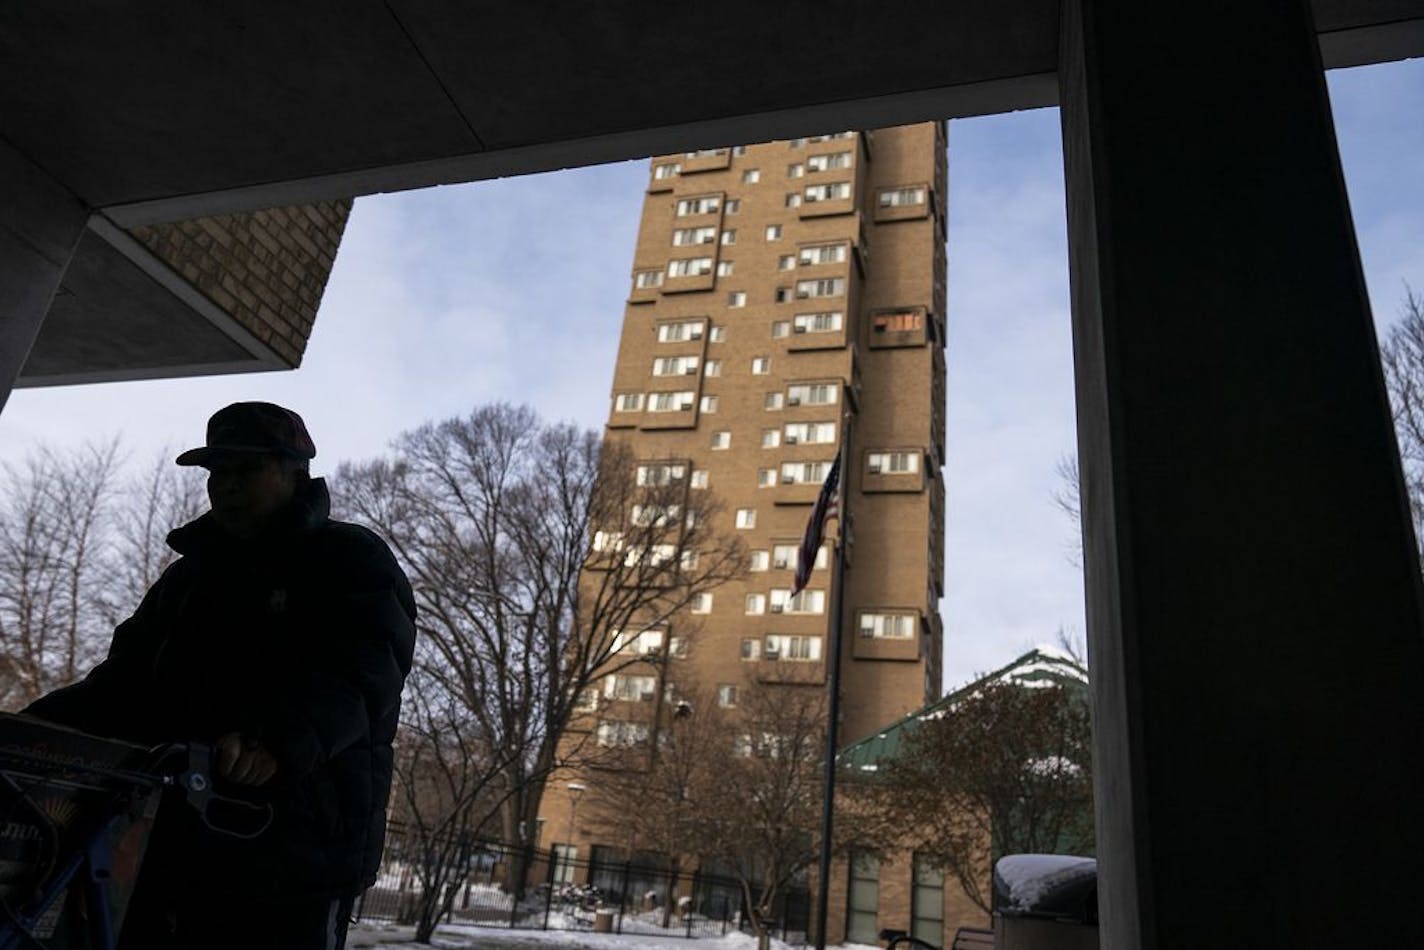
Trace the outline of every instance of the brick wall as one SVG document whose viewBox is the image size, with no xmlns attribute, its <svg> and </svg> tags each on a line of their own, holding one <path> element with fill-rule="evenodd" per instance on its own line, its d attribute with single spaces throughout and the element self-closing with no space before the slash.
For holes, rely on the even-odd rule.
<svg viewBox="0 0 1424 950">
<path fill-rule="evenodd" d="M 277 358 L 293 368 L 299 367 L 350 211 L 350 199 L 187 220 L 135 228 L 129 234 L 271 349 Z"/>
</svg>

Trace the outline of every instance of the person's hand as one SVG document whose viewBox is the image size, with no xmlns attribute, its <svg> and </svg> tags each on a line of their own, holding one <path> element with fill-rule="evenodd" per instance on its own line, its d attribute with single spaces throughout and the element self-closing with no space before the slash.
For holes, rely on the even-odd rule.
<svg viewBox="0 0 1424 950">
<path fill-rule="evenodd" d="M 278 764 L 272 754 L 259 742 L 245 738 L 238 733 L 233 732 L 221 736 L 214 745 L 216 756 L 216 772 L 220 777 L 239 784 L 260 786 L 270 780 L 277 772 Z"/>
</svg>

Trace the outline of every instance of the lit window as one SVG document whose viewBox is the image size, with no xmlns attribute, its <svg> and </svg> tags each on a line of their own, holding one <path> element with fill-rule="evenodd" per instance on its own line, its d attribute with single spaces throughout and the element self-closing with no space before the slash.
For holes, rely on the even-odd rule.
<svg viewBox="0 0 1424 950">
<path fill-rule="evenodd" d="M 735 291 L 729 293 L 727 297 L 727 306 L 734 308 L 744 307 L 746 304 L 746 293 L 741 291 Z"/>
<path fill-rule="evenodd" d="M 835 332 L 841 330 L 843 323 L 843 314 L 839 312 L 820 312 L 816 313 L 799 314 L 794 317 L 793 328 L 795 333 L 808 333 Z"/>
<path fill-rule="evenodd" d="M 770 373 L 770 357 L 753 357 L 751 365 L 751 372 L 755 375 L 764 375 Z"/>
<path fill-rule="evenodd" d="M 791 332 L 792 325 L 790 321 L 776 321 L 771 324 L 772 337 L 775 339 L 783 338 L 789 336 Z"/>
<path fill-rule="evenodd" d="M 757 483 L 759 488 L 773 487 L 776 483 L 776 473 L 774 469 L 758 469 Z"/>
<path fill-rule="evenodd" d="M 766 226 L 765 235 L 765 240 L 770 241 L 780 240 L 782 236 L 782 226 L 778 224 L 775 224 Z"/>
<path fill-rule="evenodd" d="M 778 258 L 778 270 L 790 270 L 795 268 L 797 260 L 796 255 L 783 255 Z"/>
<path fill-rule="evenodd" d="M 642 289 L 655 288 L 662 285 L 664 276 L 662 270 L 645 270 L 636 272 L 634 278 L 636 287 Z"/>
<path fill-rule="evenodd" d="M 615 396 L 614 403 L 614 409 L 618 412 L 635 412 L 641 410 L 643 403 L 643 393 L 622 393 Z"/>
<path fill-rule="evenodd" d="M 721 343 L 725 341 L 726 330 L 725 326 L 714 326 L 710 328 L 709 338 L 709 342 L 714 343 Z"/>
<path fill-rule="evenodd" d="M 732 229 L 722 231 L 721 236 L 721 244 L 726 245 L 734 245 L 736 242 L 736 230 Z"/>
<path fill-rule="evenodd" d="M 805 165 L 798 163 L 794 163 L 787 166 L 787 177 L 792 179 L 801 178 L 805 172 Z"/>
<path fill-rule="evenodd" d="M 701 397 L 700 406 L 700 412 L 709 414 L 716 413 L 719 401 L 717 395 L 705 395 Z"/>
<path fill-rule="evenodd" d="M 705 365 L 705 375 L 708 377 L 719 377 L 721 374 L 722 364 L 721 360 L 708 360 Z"/>
<path fill-rule="evenodd" d="M 816 383 L 812 384 L 796 384 L 787 388 L 787 400 L 790 405 L 831 405 L 837 402 L 838 385 L 830 383 Z"/>
<path fill-rule="evenodd" d="M 655 179 L 667 179 L 677 176 L 681 170 L 680 164 L 674 163 L 665 163 L 654 166 L 653 175 Z"/>
<path fill-rule="evenodd" d="M 802 196 L 798 193 L 790 193 L 785 196 L 784 206 L 789 209 L 799 208 L 802 202 Z"/>
<path fill-rule="evenodd" d="M 749 571 L 765 571 L 769 569 L 770 563 L 770 552 L 766 550 L 755 550 L 750 553 L 749 562 Z"/>
<path fill-rule="evenodd" d="M 698 369 L 699 358 L 695 356 L 658 357 L 653 361 L 652 374 L 656 376 L 695 375 Z"/>
<path fill-rule="evenodd" d="M 884 191 L 880 193 L 879 202 L 880 207 L 894 207 L 924 204 L 927 196 L 927 190 L 923 187 L 912 187 Z"/>
<path fill-rule="evenodd" d="M 691 474 L 689 483 L 691 488 L 696 489 L 707 489 L 709 485 L 709 473 L 705 470 L 694 470 Z"/>
<path fill-rule="evenodd" d="M 859 635 L 864 638 L 912 640 L 916 635 L 918 624 L 918 617 L 909 613 L 861 613 L 859 624 Z"/>
<path fill-rule="evenodd" d="M 732 275 L 734 270 L 734 263 L 731 261 L 719 261 L 716 267 L 716 274 L 720 277 L 727 277 Z"/>
<path fill-rule="evenodd" d="M 713 597 L 711 593 L 703 592 L 692 595 L 690 602 L 690 612 L 696 614 L 707 614 L 712 611 Z"/>
<path fill-rule="evenodd" d="M 658 325 L 658 342 L 679 342 L 701 339 L 703 331 L 703 324 L 700 320 L 675 323 L 666 323 Z"/>
<path fill-rule="evenodd" d="M 809 171 L 816 172 L 850 167 L 852 163 L 852 152 L 846 151 L 835 153 L 809 156 L 806 161 L 806 166 Z"/>
<path fill-rule="evenodd" d="M 802 248 L 799 255 L 799 262 L 804 266 L 832 263 L 841 263 L 847 260 L 847 246 L 844 242 L 834 244 L 810 246 Z"/>
<path fill-rule="evenodd" d="M 737 706 L 737 686 L 729 684 L 720 684 L 717 689 L 717 702 L 720 707 L 728 708 Z"/>
<path fill-rule="evenodd" d="M 695 394 L 691 391 L 678 391 L 674 392 L 648 393 L 647 409 L 651 412 L 667 412 L 691 410 L 694 406 Z"/>
<path fill-rule="evenodd" d="M 876 314 L 873 319 L 872 330 L 876 333 L 899 332 L 912 332 L 922 330 L 924 325 L 924 314 L 917 310 L 910 310 L 891 313 Z"/>
<path fill-rule="evenodd" d="M 674 260 L 669 262 L 667 272 L 669 277 L 703 276 L 713 273 L 713 261 L 711 257 Z"/>
<path fill-rule="evenodd" d="M 756 660 L 760 657 L 761 651 L 761 640 L 758 638 L 743 638 L 740 642 L 740 648 L 739 655 L 741 660 Z"/>
<path fill-rule="evenodd" d="M 845 292 L 845 278 L 830 278 L 798 281 L 795 290 L 795 296 L 800 299 L 839 296 L 843 296 Z"/>
<path fill-rule="evenodd" d="M 736 510 L 735 519 L 735 524 L 738 529 L 751 529 L 756 527 L 756 510 L 751 508 L 742 508 Z"/>
<path fill-rule="evenodd" d="M 745 599 L 745 607 L 744 612 L 749 615 L 759 615 L 765 613 L 766 605 L 766 597 L 762 594 L 748 594 Z"/>
<path fill-rule="evenodd" d="M 762 431 L 761 446 L 764 450 L 778 447 L 780 443 L 780 429 L 766 429 Z"/>
<path fill-rule="evenodd" d="M 784 404 L 784 398 L 782 393 L 777 392 L 766 393 L 764 397 L 764 409 L 769 411 L 782 409 Z"/>
<path fill-rule="evenodd" d="M 848 199 L 851 195 L 851 187 L 849 182 L 840 182 L 812 185 L 807 186 L 804 190 L 804 200 L 808 203 L 824 201 Z"/>
<path fill-rule="evenodd" d="M 715 196 L 679 200 L 676 205 L 676 215 L 680 217 L 701 214 L 712 213 L 718 210 L 721 202 L 719 197 Z"/>
<path fill-rule="evenodd" d="M 686 246 L 713 243 L 717 238 L 717 229 L 711 226 L 694 228 L 673 230 L 672 241 L 673 246 Z"/>
<path fill-rule="evenodd" d="M 731 434 L 729 430 L 720 430 L 712 433 L 711 442 L 711 448 L 715 450 L 725 450 L 730 448 L 731 438 Z"/>
<path fill-rule="evenodd" d="M 742 182 L 746 184 L 754 184 L 759 182 L 760 178 L 760 173 L 758 169 L 748 169 L 742 172 Z"/>
<path fill-rule="evenodd" d="M 868 466 L 870 474 L 913 474 L 919 471 L 919 452 L 885 452 L 883 453 L 870 453 L 867 458 Z"/>
</svg>

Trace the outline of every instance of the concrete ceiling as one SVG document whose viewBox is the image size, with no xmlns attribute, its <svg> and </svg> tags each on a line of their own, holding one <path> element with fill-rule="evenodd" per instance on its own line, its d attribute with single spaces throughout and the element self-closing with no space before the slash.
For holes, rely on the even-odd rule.
<svg viewBox="0 0 1424 950">
<path fill-rule="evenodd" d="M 1041 106 L 1056 101 L 1057 0 L 787 4 L 732 0 L 715 5 L 560 4 L 555 12 L 533 5 L 361 0 L 287 4 L 249 1 L 58 2 L 0 5 L 0 136 L 117 224 L 133 224 L 628 158 L 715 144 Z M 1327 66 L 1424 55 L 1424 0 L 1313 0 Z"/>
</svg>

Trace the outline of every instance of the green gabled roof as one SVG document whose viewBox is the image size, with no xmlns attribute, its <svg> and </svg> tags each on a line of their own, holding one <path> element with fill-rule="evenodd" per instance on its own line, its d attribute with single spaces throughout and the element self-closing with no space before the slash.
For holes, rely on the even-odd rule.
<svg viewBox="0 0 1424 950">
<path fill-rule="evenodd" d="M 911 713 L 873 735 L 842 748 L 836 759 L 842 768 L 865 772 L 875 772 L 880 762 L 894 757 L 907 736 L 925 719 L 938 718 L 946 710 L 991 683 L 1006 681 L 1028 688 L 1058 686 L 1087 693 L 1088 671 L 1067 653 L 1054 647 L 1040 646 L 1021 656 L 1006 666 L 978 678 L 917 711 Z"/>
</svg>

